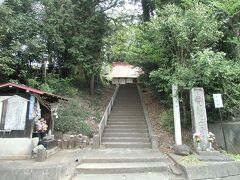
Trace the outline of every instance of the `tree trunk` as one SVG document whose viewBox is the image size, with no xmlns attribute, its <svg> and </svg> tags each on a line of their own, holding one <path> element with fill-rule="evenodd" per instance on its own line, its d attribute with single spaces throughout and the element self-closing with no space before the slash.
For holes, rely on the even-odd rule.
<svg viewBox="0 0 240 180">
<path fill-rule="evenodd" d="M 143 22 L 151 21 L 150 20 L 150 8 L 148 0 L 142 0 L 142 9 L 143 13 L 142 18 L 143 16 Z"/>
<path fill-rule="evenodd" d="M 94 74 L 92 74 L 89 82 L 90 94 L 93 95 L 94 93 L 94 76 L 95 78 Z"/>
</svg>

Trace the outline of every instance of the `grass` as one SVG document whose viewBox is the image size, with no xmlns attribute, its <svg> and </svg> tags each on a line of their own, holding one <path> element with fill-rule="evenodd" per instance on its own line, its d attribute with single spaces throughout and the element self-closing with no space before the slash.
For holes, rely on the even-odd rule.
<svg viewBox="0 0 240 180">
<path fill-rule="evenodd" d="M 240 154 L 226 154 L 235 160 L 236 161 L 240 161 Z"/>
<path fill-rule="evenodd" d="M 187 163 L 198 163 L 199 161 L 199 159 L 194 155 L 189 155 L 182 158 L 183 163 L 184 162 Z"/>
</svg>

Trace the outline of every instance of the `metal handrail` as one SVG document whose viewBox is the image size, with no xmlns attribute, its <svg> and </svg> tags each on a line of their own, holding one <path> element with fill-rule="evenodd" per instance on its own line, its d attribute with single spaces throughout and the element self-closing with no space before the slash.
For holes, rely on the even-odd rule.
<svg viewBox="0 0 240 180">
<path fill-rule="evenodd" d="M 108 117 L 111 112 L 112 108 L 113 105 L 119 88 L 119 85 L 117 85 L 114 93 L 106 109 L 100 122 L 98 126 L 99 127 L 98 132 L 99 138 L 99 142 L 101 145 L 101 139 L 104 129 L 107 124 Z"/>
</svg>

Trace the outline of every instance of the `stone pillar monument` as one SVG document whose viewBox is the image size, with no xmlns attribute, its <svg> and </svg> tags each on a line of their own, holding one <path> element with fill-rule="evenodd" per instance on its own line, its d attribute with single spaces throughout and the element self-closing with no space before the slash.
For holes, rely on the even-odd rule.
<svg viewBox="0 0 240 180">
<path fill-rule="evenodd" d="M 203 88 L 195 87 L 197 88 L 192 88 L 190 94 L 190 102 L 191 110 L 192 126 L 193 134 L 196 133 L 200 133 L 202 137 L 202 141 L 200 142 L 200 146 L 203 151 L 205 151 L 208 146 L 208 134 L 207 117 L 205 105 L 204 89 Z M 195 141 L 194 144 L 196 148 L 197 146 L 196 142 Z"/>
</svg>

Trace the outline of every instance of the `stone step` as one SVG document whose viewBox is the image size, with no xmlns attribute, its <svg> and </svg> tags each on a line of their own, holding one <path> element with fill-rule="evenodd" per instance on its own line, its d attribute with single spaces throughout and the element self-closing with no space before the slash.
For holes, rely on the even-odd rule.
<svg viewBox="0 0 240 180">
<path fill-rule="evenodd" d="M 141 120 L 145 120 L 145 117 L 143 116 L 132 116 L 118 115 L 110 114 L 109 119 L 108 117 L 109 120 L 112 119 L 116 120 L 114 119 L 121 120 L 136 120 L 140 119 Z"/>
<path fill-rule="evenodd" d="M 117 107 L 111 110 L 114 112 L 117 111 L 134 111 L 132 112 L 137 111 L 142 111 L 144 110 L 139 107 L 140 108 L 134 108 L 127 106 L 129 107 L 123 108 L 121 108 Z"/>
<path fill-rule="evenodd" d="M 126 117 L 126 116 L 130 117 L 135 116 L 140 117 L 144 117 L 144 113 L 142 112 L 135 113 L 129 112 L 114 112 L 110 115 L 115 116 L 122 116 Z"/>
<path fill-rule="evenodd" d="M 108 174 L 76 174 L 73 178 L 72 176 L 71 180 L 169 180 L 168 175 L 168 173 L 162 172 L 142 172 L 140 173 L 126 173 Z M 169 179 L 172 180 L 177 180 L 175 179 Z"/>
<path fill-rule="evenodd" d="M 133 149 L 116 148 L 112 149 L 92 149 L 91 151 L 87 151 L 81 159 L 82 159 L 81 162 L 85 159 L 101 159 L 100 161 L 105 161 L 105 159 L 134 159 L 132 158 L 139 159 L 144 159 L 143 162 L 148 161 L 150 161 L 147 159 L 158 159 L 160 158 L 159 162 L 162 161 L 168 162 L 167 156 L 162 153 L 161 152 L 150 149 Z M 113 162 L 118 162 L 116 161 L 110 161 Z M 132 161 L 130 162 L 136 162 L 134 161 L 136 160 Z M 139 162 L 139 160 L 135 161 L 138 162 Z M 98 162 L 100 162 L 99 161 L 95 161 Z"/>
<path fill-rule="evenodd" d="M 127 103 L 123 104 L 121 104 L 115 103 L 113 107 L 114 108 L 118 109 L 121 108 L 126 109 L 124 108 L 135 109 L 142 109 L 142 105 L 141 104 L 137 104 L 133 105 Z"/>
<path fill-rule="evenodd" d="M 139 105 L 131 106 L 131 107 L 126 104 L 127 105 L 120 106 L 116 104 L 114 104 L 113 109 L 121 109 L 125 110 L 123 109 L 130 110 L 137 110 L 142 109 L 142 107 L 139 103 Z"/>
<path fill-rule="evenodd" d="M 122 109 L 118 108 L 120 109 L 112 109 L 111 113 L 122 112 L 123 113 L 127 112 L 125 113 L 129 113 L 132 112 L 130 113 L 135 112 L 133 113 L 138 112 L 143 112 L 143 110 L 141 109 Z"/>
<path fill-rule="evenodd" d="M 129 119 L 109 119 L 107 123 L 114 123 L 112 124 L 117 123 L 122 123 L 123 125 L 138 124 L 136 125 L 146 124 L 146 121 L 143 119 L 137 119 L 133 120 Z"/>
<path fill-rule="evenodd" d="M 109 117 L 109 119 L 117 119 L 115 118 L 120 119 L 118 118 L 124 119 L 128 119 L 132 120 L 137 119 L 145 119 L 143 115 L 127 115 L 121 114 L 123 115 L 118 115 L 110 114 Z"/>
<path fill-rule="evenodd" d="M 124 121 L 126 122 L 120 121 L 108 121 L 107 125 L 111 126 L 112 125 L 146 125 L 146 122 L 144 121 Z"/>
<path fill-rule="evenodd" d="M 147 124 L 146 123 L 145 119 L 141 118 L 142 119 L 131 119 L 127 118 L 129 119 L 119 118 L 110 118 L 107 123 L 121 123 L 126 124 L 130 123 L 134 124 L 135 123 L 139 124 L 143 123 Z"/>
<path fill-rule="evenodd" d="M 148 133 L 148 129 L 147 128 L 143 129 L 114 129 L 108 128 L 107 130 L 107 127 L 104 131 L 104 133 L 134 133 L 132 132 L 137 133 Z"/>
<path fill-rule="evenodd" d="M 151 145 L 151 143 L 150 142 L 146 143 L 140 142 L 102 142 L 102 147 L 109 148 L 130 148 L 132 149 L 139 148 L 143 149 L 141 148 L 152 148 Z"/>
<path fill-rule="evenodd" d="M 135 156 L 131 157 L 126 157 L 117 156 L 113 157 L 108 157 L 98 158 L 100 157 L 85 158 L 81 160 L 81 163 L 128 163 L 135 162 L 133 163 L 140 162 L 167 162 L 167 159 L 163 157 L 139 157 Z"/>
<path fill-rule="evenodd" d="M 132 133 L 103 133 L 103 137 L 143 137 L 144 138 L 149 137 L 149 134 L 147 133 L 136 133 L 130 132 Z"/>
<path fill-rule="evenodd" d="M 120 103 L 116 102 L 114 105 L 114 108 L 118 108 L 118 109 L 122 107 L 127 108 L 127 107 L 132 109 L 135 108 L 141 109 L 142 107 L 143 106 L 139 103 L 128 103 L 130 102 Z"/>
<path fill-rule="evenodd" d="M 147 129 L 147 125 L 128 125 L 130 124 L 126 125 L 125 124 L 123 125 L 109 125 L 105 128 L 108 129 Z"/>
<path fill-rule="evenodd" d="M 103 137 L 102 140 L 102 142 L 150 142 L 150 139 L 147 137 L 143 138 L 143 137 L 138 138 L 140 137 Z"/>
<path fill-rule="evenodd" d="M 140 100 L 139 102 L 136 102 L 136 100 L 128 100 L 124 101 L 119 101 L 121 102 L 117 101 L 116 101 L 114 105 L 115 105 L 115 107 L 121 106 L 130 107 L 139 107 L 140 109 L 141 105 L 141 104 Z M 135 102 L 130 102 L 133 101 Z"/>
<path fill-rule="evenodd" d="M 76 169 L 79 173 L 90 174 L 99 174 L 97 173 L 104 174 L 108 174 L 125 173 L 129 173 L 152 172 L 161 172 L 168 171 L 168 167 L 165 163 L 161 162 L 138 162 L 134 163 L 130 162 L 128 163 L 87 163 L 81 164 L 76 167 Z"/>
</svg>

